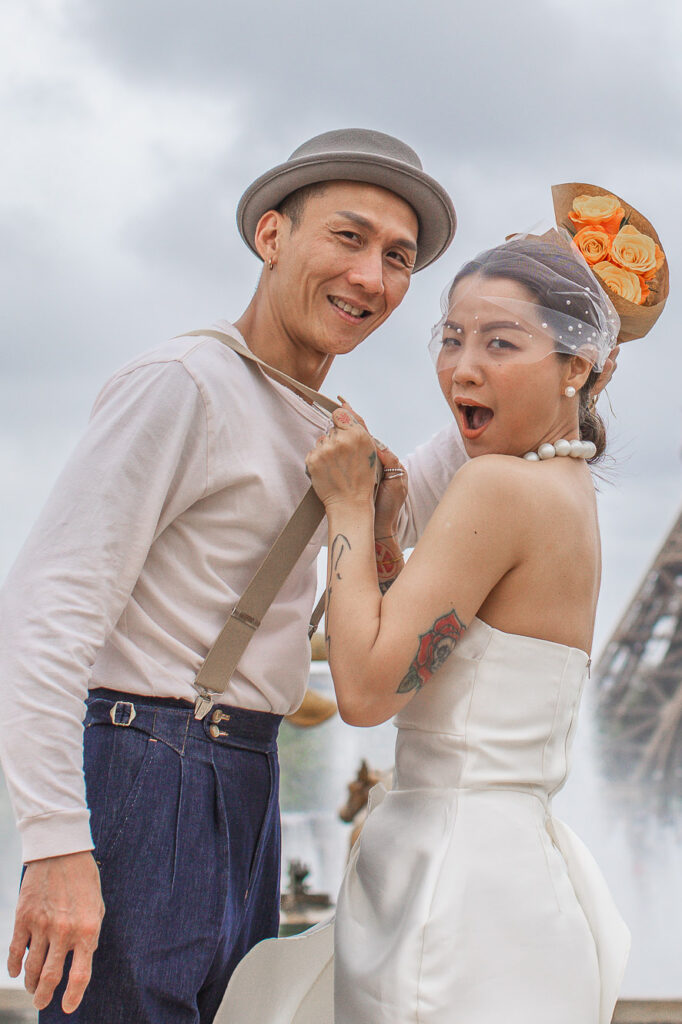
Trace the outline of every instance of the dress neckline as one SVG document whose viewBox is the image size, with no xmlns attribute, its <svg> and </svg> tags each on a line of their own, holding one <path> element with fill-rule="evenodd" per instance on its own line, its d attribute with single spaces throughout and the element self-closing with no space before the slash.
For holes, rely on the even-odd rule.
<svg viewBox="0 0 682 1024">
<path fill-rule="evenodd" d="M 589 654 L 581 648 L 576 647 L 545 639 L 524 634 L 510 633 L 493 626 L 486 622 L 478 616 L 474 616 L 472 623 L 476 622 L 489 631 L 505 637 L 517 638 L 533 641 L 537 643 L 553 647 L 576 652 L 584 656 L 587 665 L 591 664 L 591 658 Z"/>
</svg>

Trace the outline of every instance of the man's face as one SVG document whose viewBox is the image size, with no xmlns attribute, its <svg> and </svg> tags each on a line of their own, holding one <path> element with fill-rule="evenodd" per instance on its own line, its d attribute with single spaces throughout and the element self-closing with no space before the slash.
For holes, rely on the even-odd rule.
<svg viewBox="0 0 682 1024">
<path fill-rule="evenodd" d="M 349 182 L 330 182 L 323 194 L 309 196 L 297 227 L 292 230 L 290 220 L 282 217 L 275 271 L 268 282 L 273 314 L 286 335 L 299 347 L 334 356 L 351 351 L 382 323 L 400 303 L 408 288 L 417 250 L 418 220 L 412 208 L 394 193 L 372 185 Z"/>
</svg>

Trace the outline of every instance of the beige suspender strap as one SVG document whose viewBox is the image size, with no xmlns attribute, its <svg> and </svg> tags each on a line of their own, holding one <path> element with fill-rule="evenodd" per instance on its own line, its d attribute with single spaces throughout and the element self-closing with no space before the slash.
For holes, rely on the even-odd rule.
<svg viewBox="0 0 682 1024">
<path fill-rule="evenodd" d="M 235 607 L 205 660 L 194 683 L 198 696 L 195 705 L 195 717 L 203 718 L 211 704 L 211 695 L 223 693 L 243 654 L 268 609 L 324 515 L 324 507 L 311 487 L 275 542 Z"/>
<path fill-rule="evenodd" d="M 315 405 L 330 413 L 340 407 L 338 403 L 268 364 L 259 358 L 238 340 L 228 333 L 211 329 L 187 332 L 179 337 L 192 336 L 211 337 L 220 341 L 239 354 L 260 366 L 271 376 L 280 382 L 292 388 Z"/>
<path fill-rule="evenodd" d="M 324 507 L 311 486 L 279 535 L 240 599 L 208 654 L 194 682 L 194 687 L 198 694 L 195 703 L 194 717 L 201 720 L 210 709 L 214 696 L 223 693 L 245 650 L 273 600 L 324 516 Z M 290 386 L 328 413 L 339 407 L 337 403 L 265 363 L 230 334 L 214 330 L 189 331 L 188 336 L 206 336 L 216 338 L 237 353 L 259 365 L 277 380 Z M 324 597 L 316 607 L 311 620 L 310 635 L 315 631 L 324 611 Z"/>
</svg>

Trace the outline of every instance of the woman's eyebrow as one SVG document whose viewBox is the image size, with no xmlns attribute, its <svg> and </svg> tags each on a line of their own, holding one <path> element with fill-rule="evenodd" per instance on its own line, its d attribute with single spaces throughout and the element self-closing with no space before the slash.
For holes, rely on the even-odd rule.
<svg viewBox="0 0 682 1024">
<path fill-rule="evenodd" d="M 478 324 L 478 329 L 482 332 L 497 330 L 515 330 L 528 334 L 529 332 L 517 322 L 507 321 L 497 321 L 488 323 Z M 463 328 L 459 323 L 448 320 L 444 322 L 444 326 L 453 330 L 463 332 Z"/>
<path fill-rule="evenodd" d="M 481 330 L 485 331 L 498 330 L 502 329 L 505 330 L 515 330 L 520 331 L 523 333 L 529 333 L 518 322 L 506 321 L 494 321 L 481 326 Z"/>
</svg>

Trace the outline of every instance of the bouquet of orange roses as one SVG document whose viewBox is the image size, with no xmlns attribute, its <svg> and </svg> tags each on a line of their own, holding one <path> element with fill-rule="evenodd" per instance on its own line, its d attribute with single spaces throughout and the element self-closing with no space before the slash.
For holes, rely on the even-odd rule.
<svg viewBox="0 0 682 1024">
<path fill-rule="evenodd" d="M 551 187 L 557 224 L 569 232 L 573 241 L 595 274 L 599 277 L 621 320 L 620 342 L 642 337 L 649 331 L 662 311 L 668 296 L 669 286 L 668 264 L 658 236 L 651 224 L 636 210 L 616 195 L 596 186 L 582 183 L 569 183 Z"/>
</svg>

